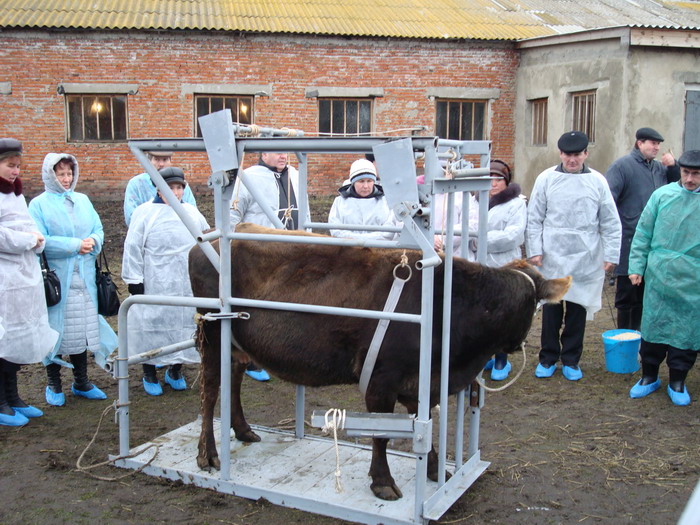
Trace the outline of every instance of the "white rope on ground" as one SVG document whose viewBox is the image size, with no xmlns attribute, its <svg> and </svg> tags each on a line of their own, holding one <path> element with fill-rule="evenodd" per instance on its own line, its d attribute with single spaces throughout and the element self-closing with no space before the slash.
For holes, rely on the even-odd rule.
<svg viewBox="0 0 700 525">
<path fill-rule="evenodd" d="M 80 455 L 76 463 L 76 467 L 77 471 L 82 472 L 96 479 L 104 481 L 117 481 L 140 472 L 154 461 L 159 452 L 159 445 L 153 444 L 146 447 L 136 454 L 116 457 L 116 458 L 88 466 L 82 466 L 81 463 L 84 456 L 93 444 L 99 432 L 102 421 L 109 410 L 116 407 L 116 402 L 106 407 L 101 416 L 92 439 Z M 126 474 L 120 476 L 108 478 L 91 473 L 90 470 L 105 465 L 112 464 L 118 460 L 129 459 L 137 456 L 149 449 L 155 447 L 156 449 L 155 454 L 142 466 Z"/>
<path fill-rule="evenodd" d="M 332 430 L 333 434 L 336 457 L 335 484 L 335 488 L 337 493 L 343 492 L 343 489 L 340 477 L 341 477 L 340 465 L 339 448 L 338 444 L 337 431 L 344 429 L 346 413 L 345 409 L 329 409 L 325 414 L 325 423 L 322 429 L 323 433 L 328 433 Z"/>
<path fill-rule="evenodd" d="M 525 345 L 525 341 L 521 342 L 521 347 L 523 358 L 522 366 L 515 376 L 506 384 L 500 387 L 496 388 L 488 387 L 484 382 L 483 378 L 477 375 L 476 380 L 479 385 L 485 390 L 489 392 L 497 392 L 502 391 L 508 388 L 517 381 L 517 380 L 523 372 L 525 368 L 527 360 L 526 356 Z"/>
</svg>

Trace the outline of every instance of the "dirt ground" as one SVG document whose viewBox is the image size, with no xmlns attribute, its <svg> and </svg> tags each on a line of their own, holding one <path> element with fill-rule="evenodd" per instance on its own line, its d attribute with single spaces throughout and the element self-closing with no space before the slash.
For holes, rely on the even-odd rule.
<svg viewBox="0 0 700 525">
<path fill-rule="evenodd" d="M 534 378 L 541 319 L 539 313 L 527 342 L 527 368 L 519 380 L 506 391 L 488 394 L 481 418 L 481 456 L 492 465 L 437 523 L 469 524 L 493 523 L 518 524 L 631 523 L 636 525 L 676 523 L 700 477 L 700 375 L 696 366 L 686 382 L 694 402 L 688 407 L 673 407 L 664 389 L 642 400 L 631 400 L 627 393 L 639 374 L 620 375 L 606 371 L 601 333 L 614 327 L 611 308 L 612 288 L 604 287 L 603 309 L 588 326 L 581 366 L 585 377 L 575 384 L 564 379 L 559 371 L 551 380 Z M 107 401 L 87 401 L 68 394 L 65 408 L 48 407 L 44 400 L 45 374 L 41 365 L 24 366 L 20 374 L 20 390 L 25 400 L 41 408 L 46 414 L 22 428 L 0 427 L 0 524 L 72 524 L 175 523 L 262 525 L 295 523 L 340 524 L 338 520 L 137 474 L 113 481 L 95 479 L 76 466 L 79 458 L 93 437 L 103 414 L 104 418 L 94 443 L 82 460 L 81 467 L 102 462 L 118 451 L 118 430 L 111 407 L 117 397 L 116 381 L 91 363 L 91 378 L 110 396 Z M 136 380 L 131 385 L 131 443 L 136 446 L 196 419 L 199 407 L 197 386 L 180 393 L 165 387 L 165 395 L 157 398 L 146 396 Z M 245 379 L 244 405 L 250 422 L 271 427 L 285 425 L 294 413 L 294 387 L 276 379 L 264 384 Z M 357 387 L 307 389 L 307 417 L 313 409 L 343 408 L 363 410 Z M 120 203 L 95 203 L 105 226 L 111 268 L 118 276 L 124 231 Z M 131 473 L 108 465 L 89 471 L 104 478 L 115 478 Z M 196 381 L 196 367 L 185 368 L 189 385 Z M 522 356 L 512 357 L 513 370 L 520 368 Z M 64 371 L 64 383 L 70 383 L 70 371 Z M 665 390 L 666 370 L 662 369 Z"/>
</svg>

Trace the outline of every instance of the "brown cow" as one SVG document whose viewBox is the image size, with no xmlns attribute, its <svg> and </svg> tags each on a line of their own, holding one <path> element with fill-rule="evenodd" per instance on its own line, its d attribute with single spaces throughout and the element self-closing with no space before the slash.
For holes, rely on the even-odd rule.
<svg viewBox="0 0 700 525">
<path fill-rule="evenodd" d="M 233 297 L 377 310 L 382 310 L 392 284 L 394 267 L 401 261 L 402 250 L 248 241 L 232 241 L 232 293 Z M 297 384 L 315 386 L 357 383 L 377 321 L 361 318 L 247 308 L 250 320 L 233 322 L 234 349 L 233 353 L 231 413 L 232 426 L 238 440 L 248 442 L 261 440 L 247 423 L 241 406 L 240 389 L 248 355 L 258 364 L 281 379 Z M 533 268 L 523 261 L 511 263 L 510 268 L 489 268 L 456 257 L 454 264 L 449 390 L 451 394 L 468 387 L 493 353 L 503 351 L 511 353 L 519 349 L 528 332 L 539 300 L 559 301 L 569 288 L 571 278 L 546 280 Z M 391 322 L 384 340 L 364 399 L 369 412 L 391 413 L 397 400 L 415 415 L 418 407 L 419 324 Z M 200 326 L 202 429 L 197 460 L 200 469 L 220 468 L 213 430 L 213 419 L 220 381 L 220 324 L 208 321 Z M 402 495 L 390 472 L 386 456 L 387 439 L 374 439 L 370 473 L 372 480 L 371 489 L 378 498 L 397 500 Z M 434 311 L 431 407 L 438 402 L 440 372 L 442 299 L 444 267 L 443 263 L 435 271 Z M 190 254 L 190 275 L 194 296 L 218 298 L 218 273 L 208 270 L 210 263 L 196 246 Z M 396 312 L 420 313 L 421 289 L 420 272 L 414 271 L 413 277 L 406 283 Z M 237 232 L 305 235 L 301 232 L 273 230 L 250 224 L 240 224 Z M 430 479 L 437 480 L 437 457 L 433 449 L 428 457 Z M 409 263 L 413 266 L 421 256 L 420 252 L 408 251 Z"/>
</svg>

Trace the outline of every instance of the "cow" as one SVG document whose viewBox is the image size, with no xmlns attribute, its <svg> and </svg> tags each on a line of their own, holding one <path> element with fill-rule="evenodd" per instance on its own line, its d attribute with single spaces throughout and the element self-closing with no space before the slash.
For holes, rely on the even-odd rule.
<svg viewBox="0 0 700 525">
<path fill-rule="evenodd" d="M 249 308 L 250 320 L 233 320 L 231 423 L 237 439 L 244 442 L 261 441 L 245 420 L 240 397 L 243 374 L 250 359 L 283 380 L 308 387 L 358 383 L 363 364 L 378 321 L 364 318 Z M 376 310 L 383 308 L 392 285 L 394 268 L 400 263 L 403 250 L 392 249 L 234 240 L 231 247 L 232 297 Z M 559 302 L 570 286 L 571 277 L 547 280 L 523 260 L 501 268 L 490 268 L 455 257 L 453 275 L 449 378 L 449 391 L 451 395 L 469 386 L 494 352 L 516 352 L 527 335 L 539 300 Z M 365 395 L 366 409 L 371 412 L 392 413 L 398 400 L 412 414 L 418 413 L 419 327 L 416 323 L 390 322 Z M 201 469 L 220 468 L 212 421 L 220 383 L 220 325 L 216 320 L 199 324 L 198 337 L 201 360 L 201 408 L 202 422 L 197 461 Z M 444 263 L 435 268 L 434 316 L 432 332 L 431 408 L 439 399 Z M 371 488 L 375 496 L 388 501 L 403 497 L 390 472 L 386 455 L 387 439 L 374 439 L 370 470 Z M 194 296 L 218 298 L 218 276 L 198 246 L 190 252 L 189 269 Z M 419 315 L 421 306 L 421 272 L 415 272 L 405 284 L 396 311 Z M 293 235 L 317 235 L 301 232 L 275 230 L 244 223 L 237 226 L 236 232 Z M 428 478 L 437 480 L 437 455 L 433 449 L 428 456 Z M 422 257 L 419 251 L 406 250 L 410 266 Z"/>
</svg>

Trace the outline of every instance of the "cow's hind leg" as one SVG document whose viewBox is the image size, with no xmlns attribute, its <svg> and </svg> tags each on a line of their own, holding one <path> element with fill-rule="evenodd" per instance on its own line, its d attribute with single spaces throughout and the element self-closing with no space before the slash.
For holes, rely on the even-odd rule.
<svg viewBox="0 0 700 525">
<path fill-rule="evenodd" d="M 246 421 L 241 402 L 241 388 L 247 363 L 234 358 L 232 369 L 232 385 L 231 408 L 231 417 L 232 427 L 238 440 L 244 442 L 258 442 L 262 439 L 254 432 Z"/>
<path fill-rule="evenodd" d="M 220 382 L 220 324 L 215 322 L 202 322 L 198 327 L 197 334 L 198 346 L 201 358 L 200 373 L 200 397 L 202 425 L 198 447 L 197 465 L 203 470 L 220 469 L 220 461 L 217 454 L 213 425 L 214 409 L 217 401 Z"/>
</svg>

